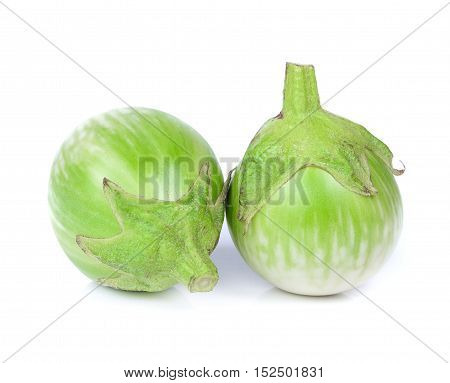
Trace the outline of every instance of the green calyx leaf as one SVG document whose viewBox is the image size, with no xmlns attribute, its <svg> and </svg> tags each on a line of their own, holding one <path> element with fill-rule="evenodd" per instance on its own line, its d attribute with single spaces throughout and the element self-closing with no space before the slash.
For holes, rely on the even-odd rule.
<svg viewBox="0 0 450 383">
<path fill-rule="evenodd" d="M 139 291 L 161 291 L 177 283 L 185 284 L 191 292 L 202 291 L 209 291 L 216 285 L 218 278 L 217 270 L 209 256 L 217 244 L 224 216 L 224 202 L 229 183 L 228 179 L 216 201 L 212 201 L 212 189 L 209 163 L 204 163 L 201 167 L 198 176 L 187 193 L 177 201 L 165 201 L 153 199 L 144 199 L 126 192 L 120 186 L 105 178 L 103 182 L 104 193 L 121 228 L 121 232 L 111 238 L 93 238 L 79 234 L 76 240 L 81 249 L 89 256 L 95 257 L 101 262 L 115 270 L 112 274 L 100 280 L 102 284 L 120 289 Z"/>
<path fill-rule="evenodd" d="M 368 151 L 378 156 L 395 175 L 401 175 L 404 170 L 394 169 L 392 165 L 392 153 L 387 146 L 362 126 L 339 116 L 333 114 L 321 108 L 319 98 L 314 70 L 313 66 L 305 66 L 288 63 L 286 69 L 283 109 L 278 116 L 267 121 L 251 142 L 240 166 L 238 219 L 242 221 L 248 226 L 253 216 L 269 201 L 270 197 L 296 174 L 301 169 L 309 166 L 321 168 L 329 173 L 345 188 L 355 193 L 365 196 L 373 196 L 378 192 L 372 183 L 367 158 Z"/>
</svg>

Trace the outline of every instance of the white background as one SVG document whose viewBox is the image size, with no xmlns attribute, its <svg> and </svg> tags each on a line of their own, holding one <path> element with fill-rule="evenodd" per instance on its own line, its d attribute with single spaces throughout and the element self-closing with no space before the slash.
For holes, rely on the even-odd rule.
<svg viewBox="0 0 450 383">
<path fill-rule="evenodd" d="M 441 7 L 444 1 L 376 1 L 369 4 L 359 1 L 166 1 L 68 0 L 22 1 L 4 0 L 15 11 L 130 104 L 161 109 L 182 118 L 204 136 L 219 157 L 241 157 L 260 124 L 280 111 L 285 61 L 315 65 L 322 100 L 329 98 Z M 0 367 L 0 379 L 4 382 L 34 381 L 65 382 L 95 381 L 126 382 L 122 369 L 166 367 L 175 368 L 240 368 L 245 376 L 235 380 L 217 379 L 213 381 L 253 381 L 251 371 L 258 366 L 324 366 L 323 382 L 448 381 L 449 365 L 356 291 L 325 298 L 310 298 L 288 294 L 271 287 L 244 264 L 231 242 L 225 224 L 220 243 L 213 256 L 222 277 L 213 293 L 191 295 L 181 286 L 156 294 L 120 292 L 100 287 Z M 48 219 L 47 186 L 51 163 L 61 143 L 83 119 L 123 104 L 0 4 L 0 358 L 5 359 L 96 286 L 70 263 L 57 243 Z M 362 124 L 384 141 L 407 166 L 407 172 L 398 181 L 404 201 L 405 223 L 399 246 L 382 271 L 360 289 L 445 359 L 450 358 L 449 313 L 450 246 L 449 169 L 450 128 L 449 123 L 450 7 L 446 8 L 328 103 L 327 109 Z"/>
</svg>

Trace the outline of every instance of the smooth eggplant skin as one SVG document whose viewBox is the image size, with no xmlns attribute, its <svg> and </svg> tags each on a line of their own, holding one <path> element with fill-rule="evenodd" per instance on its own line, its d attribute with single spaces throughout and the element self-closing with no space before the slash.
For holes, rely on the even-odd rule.
<svg viewBox="0 0 450 383">
<path fill-rule="evenodd" d="M 402 224 L 402 204 L 398 187 L 390 169 L 378 157 L 368 154 L 368 160 L 373 184 L 378 192 L 372 196 L 363 196 L 345 188 L 328 173 L 318 167 L 307 167 L 299 171 L 280 189 L 271 198 L 253 217 L 246 232 L 244 223 L 238 219 L 240 171 L 239 167 L 233 178 L 227 201 L 227 222 L 234 242 L 242 256 L 251 268 L 272 284 L 283 290 L 298 294 L 316 296 L 336 294 L 361 284 L 377 272 L 392 252 L 399 236 Z"/>
<path fill-rule="evenodd" d="M 90 119 L 79 127 L 64 143 L 54 161 L 51 171 L 48 196 L 52 223 L 59 242 L 70 260 L 89 278 L 99 281 L 111 274 L 114 269 L 82 251 L 76 240 L 77 235 L 101 238 L 112 237 L 120 232 L 121 228 L 105 196 L 102 183 L 105 178 L 117 184 L 128 193 L 138 196 L 175 201 L 187 192 L 198 175 L 200 163 L 208 158 L 211 166 L 212 199 L 217 199 L 223 187 L 223 177 L 218 163 L 212 150 L 206 141 L 193 129 L 178 119 L 164 112 L 145 108 L 125 108 L 111 111 Z M 144 172 L 144 189 L 140 188 L 139 178 L 144 165 Z"/>
</svg>

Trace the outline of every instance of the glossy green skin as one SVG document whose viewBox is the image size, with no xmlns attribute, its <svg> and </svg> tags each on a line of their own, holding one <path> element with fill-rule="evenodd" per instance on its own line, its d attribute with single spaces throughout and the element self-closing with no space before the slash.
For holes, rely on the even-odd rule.
<svg viewBox="0 0 450 383">
<path fill-rule="evenodd" d="M 213 202 L 217 199 L 223 187 L 223 180 L 219 165 L 209 145 L 197 132 L 181 121 L 170 115 L 153 109 L 139 108 L 134 110 L 130 109 L 119 109 L 94 117 L 79 127 L 63 145 L 54 162 L 51 172 L 49 187 L 49 201 L 53 226 L 60 244 L 71 261 L 88 277 L 113 287 L 129 290 L 141 290 L 150 291 L 163 290 L 178 282 L 175 278 L 163 276 L 148 284 L 136 281 L 128 275 L 114 280 L 107 280 L 115 268 L 84 252 L 76 242 L 77 236 L 85 236 L 91 238 L 107 238 L 116 236 L 121 232 L 122 228 L 105 195 L 108 190 L 104 185 L 104 178 L 108 179 L 109 185 L 116 185 L 123 195 L 138 196 L 163 200 L 174 201 L 186 195 L 199 175 L 200 164 L 207 159 L 210 166 L 210 192 Z M 161 165 L 150 175 L 151 168 L 147 169 L 145 176 L 154 175 L 154 181 L 145 183 L 144 195 L 139 187 L 140 158 L 151 157 Z M 220 228 L 208 237 L 212 243 L 205 245 L 212 251 L 219 236 Z M 179 158 L 188 158 L 190 166 L 179 166 Z M 170 181 L 167 186 L 165 174 L 170 174 Z M 180 186 L 176 187 L 175 178 Z M 132 210 L 125 208 L 125 213 Z M 145 221 L 140 227 L 145 227 Z"/>
<path fill-rule="evenodd" d="M 369 161 L 373 183 L 378 190 L 377 195 L 370 197 L 359 195 L 343 187 L 329 174 L 320 168 L 308 167 L 303 169 L 278 191 L 272 197 L 270 201 L 253 218 L 245 234 L 245 224 L 237 218 L 238 198 L 239 168 L 236 172 L 231 185 L 227 207 L 227 221 L 234 242 L 246 262 L 258 273 L 272 284 L 284 290 L 294 293 L 308 295 L 329 295 L 350 289 L 365 281 L 379 269 L 395 247 L 401 229 L 402 219 L 402 208 L 400 194 L 393 176 L 383 162 L 371 155 Z M 319 261 L 316 256 L 325 262 Z"/>
</svg>

